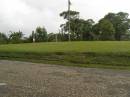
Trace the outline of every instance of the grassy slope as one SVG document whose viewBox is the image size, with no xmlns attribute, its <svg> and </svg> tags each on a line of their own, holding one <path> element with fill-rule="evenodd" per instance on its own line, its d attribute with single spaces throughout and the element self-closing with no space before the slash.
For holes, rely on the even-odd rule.
<svg viewBox="0 0 130 97">
<path fill-rule="evenodd" d="M 102 42 L 98 41 L 98 42 L 93 41 L 95 42 L 65 42 L 53 43 L 55 42 L 48 43 L 44 43 L 26 44 L 14 44 L 4 45 L 0 45 L 0 59 L 22 60 L 25 61 L 37 62 L 44 63 L 64 65 L 70 66 L 74 66 L 93 67 L 105 68 L 124 69 L 130 69 L 130 42 L 123 41 L 121 42 L 115 42 L 117 41 L 109 42 L 111 41 Z"/>
</svg>

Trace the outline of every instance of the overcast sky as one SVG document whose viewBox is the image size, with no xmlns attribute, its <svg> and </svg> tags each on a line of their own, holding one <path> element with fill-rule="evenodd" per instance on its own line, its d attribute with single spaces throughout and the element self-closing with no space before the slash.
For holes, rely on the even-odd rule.
<svg viewBox="0 0 130 97">
<path fill-rule="evenodd" d="M 63 19 L 59 17 L 59 13 L 65 10 L 67 10 L 67 0 L 0 0 L 0 31 L 3 32 L 9 32 L 10 30 L 15 31 L 21 30 L 23 32 L 27 35 L 29 35 L 33 29 L 34 30 L 37 26 L 45 26 L 48 32 L 57 32 L 61 23 L 63 23 Z M 71 0 L 72 4 L 71 8 L 74 10 L 79 11 L 80 13 L 81 18 L 88 19 L 92 18 L 93 19 L 96 21 L 97 21 L 109 12 L 117 12 L 121 11 L 128 12 L 130 15 L 130 0 Z"/>
</svg>

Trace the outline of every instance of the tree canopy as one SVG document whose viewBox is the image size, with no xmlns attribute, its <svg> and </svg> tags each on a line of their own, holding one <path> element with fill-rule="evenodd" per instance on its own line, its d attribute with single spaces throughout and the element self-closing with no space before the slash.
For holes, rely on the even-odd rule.
<svg viewBox="0 0 130 97">
<path fill-rule="evenodd" d="M 121 37 L 126 34 L 127 30 L 129 30 L 130 28 L 130 19 L 128 18 L 129 14 L 124 12 L 121 12 L 117 13 L 108 13 L 104 18 L 110 21 L 113 25 L 115 29 L 115 39 L 117 40 L 121 40 Z"/>
<path fill-rule="evenodd" d="M 11 43 L 21 43 L 26 42 L 24 43 L 37 42 L 45 42 L 63 41 L 67 41 L 70 34 L 71 41 L 85 41 L 90 40 L 88 41 L 100 40 L 105 41 L 110 40 L 114 41 L 114 40 L 118 41 L 123 40 L 130 40 L 130 23 L 129 14 L 125 12 L 111 13 L 106 14 L 106 15 L 97 22 L 96 22 L 92 19 L 84 19 L 80 17 L 80 12 L 70 10 L 68 13 L 68 11 L 64 11 L 60 13 L 60 15 L 65 21 L 64 23 L 60 25 L 60 29 L 58 33 L 56 32 L 52 33 L 48 33 L 45 27 L 36 27 L 36 29 L 32 31 L 31 35 L 25 37 L 23 33 L 24 32 L 19 31 L 13 32 L 11 30 L 9 35 L 1 32 L 0 35 L 0 44 Z M 70 19 L 68 16 L 70 13 Z M 70 33 L 68 34 L 69 31 Z M 68 20 L 69 18 L 69 22 Z M 70 31 L 69 30 L 70 28 Z"/>
<path fill-rule="evenodd" d="M 35 33 L 35 41 L 38 42 L 46 42 L 47 40 L 47 32 L 45 28 L 43 27 L 37 27 Z"/>
</svg>

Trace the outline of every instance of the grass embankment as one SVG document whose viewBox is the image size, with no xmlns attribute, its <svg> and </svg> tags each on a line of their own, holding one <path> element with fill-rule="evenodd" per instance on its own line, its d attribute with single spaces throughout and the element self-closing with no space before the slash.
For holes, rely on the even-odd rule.
<svg viewBox="0 0 130 97">
<path fill-rule="evenodd" d="M 0 59 L 15 60 L 25 61 L 42 63 L 55 64 L 59 65 L 76 66 L 84 67 L 101 68 L 123 69 L 129 69 L 130 71 L 130 42 L 123 41 L 121 42 L 112 41 L 107 42 L 103 42 L 97 41 L 99 42 L 65 42 L 53 43 L 55 42 L 49 43 L 43 43 L 25 44 L 14 44 L 4 45 L 0 45 Z"/>
</svg>

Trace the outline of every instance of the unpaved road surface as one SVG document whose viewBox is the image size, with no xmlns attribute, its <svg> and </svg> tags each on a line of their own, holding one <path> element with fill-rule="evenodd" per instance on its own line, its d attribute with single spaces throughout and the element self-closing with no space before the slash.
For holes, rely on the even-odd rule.
<svg viewBox="0 0 130 97">
<path fill-rule="evenodd" d="M 128 71 L 111 70 L 97 69 L 84 68 L 72 67 L 68 67 L 52 65 L 39 64 L 24 62 L 10 61 L 6 61 L 2 60 L 1 62 L 0 60 L 0 83 L 5 83 L 8 85 L 0 85 L 0 97 L 130 97 L 130 72 Z"/>
</svg>

